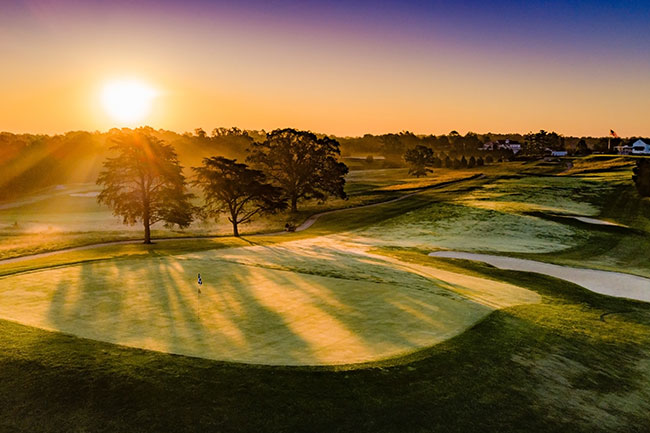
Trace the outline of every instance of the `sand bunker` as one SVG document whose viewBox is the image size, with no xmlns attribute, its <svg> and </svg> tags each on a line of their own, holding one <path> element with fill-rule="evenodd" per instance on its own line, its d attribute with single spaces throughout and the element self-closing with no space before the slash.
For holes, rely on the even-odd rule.
<svg viewBox="0 0 650 433">
<path fill-rule="evenodd" d="M 430 256 L 473 260 L 484 262 L 496 267 L 503 269 L 531 272 L 548 275 L 574 283 L 594 292 L 606 295 L 650 302 L 650 279 L 623 273 L 596 270 L 557 265 L 530 260 L 493 255 L 450 251 L 438 251 L 429 254 Z"/>
</svg>

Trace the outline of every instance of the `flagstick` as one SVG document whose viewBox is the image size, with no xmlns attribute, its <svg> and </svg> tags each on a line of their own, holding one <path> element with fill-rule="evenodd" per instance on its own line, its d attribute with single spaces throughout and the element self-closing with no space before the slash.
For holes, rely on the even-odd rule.
<svg viewBox="0 0 650 433">
<path fill-rule="evenodd" d="M 197 321 L 200 321 L 200 296 L 201 292 L 200 288 L 202 284 L 200 273 L 198 274 L 197 287 Z"/>
</svg>

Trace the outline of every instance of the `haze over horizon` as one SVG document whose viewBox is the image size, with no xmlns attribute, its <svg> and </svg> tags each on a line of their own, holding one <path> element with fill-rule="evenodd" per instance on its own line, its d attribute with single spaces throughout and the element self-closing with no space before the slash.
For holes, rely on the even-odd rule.
<svg viewBox="0 0 650 433">
<path fill-rule="evenodd" d="M 246 129 L 271 129 L 288 126 L 342 136 L 409 130 L 417 134 L 445 134 L 449 132 L 525 132 L 545 129 L 572 136 L 605 136 L 612 128 L 621 136 L 650 136 L 650 79 L 650 33 L 644 31 L 650 18 L 650 6 L 645 2 L 574 1 L 518 2 L 499 0 L 488 5 L 477 1 L 458 3 L 410 1 L 358 2 L 351 6 L 346 2 L 246 1 L 237 3 L 200 1 L 127 2 L 26 0 L 4 4 L 0 22 L 0 54 L 5 61 L 0 73 L 0 131 L 58 133 L 74 130 L 107 130 L 113 127 L 147 125 L 179 132 L 233 125 Z M 119 104 L 107 107 L 101 91 L 118 80 L 137 80 L 151 100 L 150 107 L 139 107 L 139 119 L 109 115 L 121 109 Z"/>
</svg>

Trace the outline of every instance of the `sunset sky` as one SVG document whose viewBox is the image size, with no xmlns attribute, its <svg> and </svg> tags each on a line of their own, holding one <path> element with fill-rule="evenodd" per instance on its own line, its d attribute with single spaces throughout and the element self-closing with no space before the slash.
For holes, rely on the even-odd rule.
<svg viewBox="0 0 650 433">
<path fill-rule="evenodd" d="M 0 95 L 0 131 L 58 133 L 73 130 L 105 130 L 113 127 L 146 124 L 179 132 L 233 125 L 247 129 L 270 129 L 287 126 L 340 135 L 410 131 L 417 133 L 480 132 L 524 132 L 545 129 L 568 135 L 607 135 L 611 127 L 622 136 L 650 135 L 650 4 L 646 1 L 468 1 L 464 2 L 422 1 L 264 1 L 214 2 L 194 0 L 170 1 L 0 0 Z M 101 93 L 116 82 L 141 82 L 141 92 L 151 100 L 151 110 L 134 122 L 111 113 Z"/>
</svg>

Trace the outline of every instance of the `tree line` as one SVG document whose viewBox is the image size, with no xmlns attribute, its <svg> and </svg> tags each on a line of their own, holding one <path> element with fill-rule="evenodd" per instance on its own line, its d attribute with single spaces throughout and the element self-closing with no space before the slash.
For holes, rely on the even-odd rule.
<svg viewBox="0 0 650 433">
<path fill-rule="evenodd" d="M 111 150 L 118 155 L 106 159 L 96 181 L 102 188 L 97 201 L 106 205 L 127 224 L 142 223 L 144 231 L 144 243 L 151 243 L 151 226 L 159 221 L 168 226 L 188 227 L 195 218 L 216 219 L 223 213 L 232 225 L 234 235 L 239 237 L 239 225 L 250 221 L 257 215 L 273 213 L 287 209 L 295 213 L 301 200 L 317 199 L 322 202 L 329 197 L 347 198 L 344 189 L 348 166 L 338 161 L 341 147 L 336 140 L 326 137 L 319 137 L 310 132 L 288 128 L 275 130 L 265 135 L 263 140 L 252 141 L 244 162 L 218 155 L 204 158 L 201 165 L 192 168 L 191 180 L 186 179 L 174 146 L 146 131 L 129 131 L 113 137 Z M 203 192 L 203 202 L 197 206 L 192 203 L 196 197 L 187 189 L 191 184 Z"/>
<path fill-rule="evenodd" d="M 10 200 L 54 185 L 81 182 L 94 182 L 101 169 L 101 163 L 109 154 L 109 146 L 117 136 L 137 131 L 151 135 L 170 144 L 176 149 L 179 160 L 184 167 L 198 166 L 206 156 L 220 155 L 228 158 L 242 160 L 248 156 L 247 149 L 251 148 L 253 142 L 263 142 L 267 134 L 264 130 L 245 130 L 235 127 L 217 127 L 208 131 L 198 128 L 191 132 L 180 133 L 147 127 L 132 129 L 112 129 L 106 132 L 74 131 L 58 135 L 0 133 L 0 201 Z M 383 157 L 380 162 L 384 168 L 403 167 L 405 163 L 403 156 L 407 150 L 419 145 L 432 148 L 445 167 L 447 155 L 453 168 L 455 159 L 462 166 L 462 156 L 466 159 L 482 157 L 487 163 L 486 153 L 478 150 L 485 142 L 506 139 L 519 141 L 524 149 L 517 156 L 541 156 L 545 149 L 565 150 L 574 155 L 585 155 L 595 151 L 605 153 L 614 151 L 614 146 L 628 142 L 616 137 L 577 137 L 563 136 L 554 132 L 541 131 L 527 134 L 508 134 L 496 133 L 478 134 L 470 132 L 463 135 L 455 131 L 440 135 L 420 135 L 407 131 L 377 135 L 368 134 L 358 137 L 342 137 L 328 136 L 340 144 L 341 156 Z M 506 149 L 488 152 L 494 160 L 509 160 L 516 156 Z M 317 138 L 327 138 L 322 134 L 315 134 Z M 374 158 L 373 168 L 380 159 Z"/>
<path fill-rule="evenodd" d="M 476 157 L 472 155 L 468 159 L 463 155 L 459 158 L 452 158 L 448 155 L 442 154 L 437 154 L 429 147 L 421 145 L 416 145 L 415 147 L 407 150 L 404 154 L 403 158 L 409 168 L 408 173 L 416 177 L 425 176 L 433 172 L 433 168 L 447 168 L 458 169 L 479 167 L 494 162 L 492 155 L 487 155 L 485 159 L 482 156 Z"/>
</svg>

